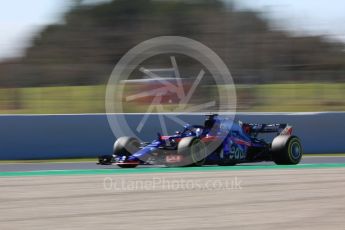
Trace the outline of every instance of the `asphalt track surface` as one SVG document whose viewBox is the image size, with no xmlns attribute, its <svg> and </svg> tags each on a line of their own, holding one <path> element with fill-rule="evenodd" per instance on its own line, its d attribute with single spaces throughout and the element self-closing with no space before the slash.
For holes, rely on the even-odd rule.
<svg viewBox="0 0 345 230">
<path fill-rule="evenodd" d="M 47 170 L 70 170 L 77 169 L 75 170 L 82 169 L 105 169 L 110 168 L 108 169 L 119 168 L 113 165 L 106 166 L 102 165 L 98 165 L 94 162 L 71 162 L 49 163 L 0 163 L 0 172 L 28 171 Z M 341 157 L 333 156 L 314 156 L 310 157 L 305 155 L 300 164 L 313 164 L 336 163 L 345 163 L 345 156 L 339 156 Z M 274 162 L 259 162 L 261 163 L 249 164 L 241 164 L 244 165 L 274 165 Z M 142 167 L 165 167 L 163 166 L 139 166 Z"/>
<path fill-rule="evenodd" d="M 141 229 L 187 229 L 273 229 L 345 229 L 345 157 L 306 157 L 299 166 L 276 166 L 270 163 L 248 164 L 242 166 L 222 167 L 164 168 L 143 167 L 135 169 L 119 169 L 112 166 L 108 168 L 100 167 L 92 163 L 69 163 L 25 164 L 32 166 L 23 171 L 12 171 L 18 167 L 24 167 L 23 164 L 0 164 L 0 229 Z"/>
</svg>

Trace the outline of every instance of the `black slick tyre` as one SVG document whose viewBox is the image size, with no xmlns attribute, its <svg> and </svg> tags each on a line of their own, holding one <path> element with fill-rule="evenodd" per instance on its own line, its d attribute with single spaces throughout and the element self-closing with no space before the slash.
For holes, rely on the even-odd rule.
<svg viewBox="0 0 345 230">
<path fill-rule="evenodd" d="M 140 146 L 140 142 L 135 138 L 133 137 L 119 137 L 114 144 L 113 153 L 118 156 L 129 156 L 138 151 Z"/>
<path fill-rule="evenodd" d="M 281 135 L 276 137 L 275 137 L 272 142 L 271 149 L 272 158 L 275 163 L 279 165 L 294 165 L 298 164 L 301 160 L 302 159 L 303 151 L 301 143 L 299 138 L 295 136 Z"/>
</svg>

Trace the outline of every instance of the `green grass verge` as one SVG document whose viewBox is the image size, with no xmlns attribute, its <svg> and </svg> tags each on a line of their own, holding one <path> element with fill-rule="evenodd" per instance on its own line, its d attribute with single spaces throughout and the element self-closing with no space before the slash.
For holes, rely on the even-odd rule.
<svg viewBox="0 0 345 230">
<path fill-rule="evenodd" d="M 345 111 L 345 83 L 324 83 L 290 84 L 272 84 L 250 85 L 236 85 L 238 106 L 238 111 L 269 112 L 278 112 L 282 111 L 291 112 L 326 111 Z M 97 113 L 105 113 L 105 85 L 96 85 L 94 86 L 77 86 L 43 87 L 20 88 L 8 89 L 0 89 L 0 114 L 56 114 Z M 125 112 L 145 112 L 148 105 L 133 102 L 129 103 L 125 102 L 124 105 Z M 207 88 L 211 94 L 216 92 L 217 87 L 211 86 Z M 218 87 L 221 90 L 229 86 L 224 85 Z M 170 107 L 176 108 L 171 105 L 166 105 L 168 112 Z M 127 93 L 134 94 L 133 90 Z M 115 102 L 120 97 L 115 97 Z"/>
</svg>

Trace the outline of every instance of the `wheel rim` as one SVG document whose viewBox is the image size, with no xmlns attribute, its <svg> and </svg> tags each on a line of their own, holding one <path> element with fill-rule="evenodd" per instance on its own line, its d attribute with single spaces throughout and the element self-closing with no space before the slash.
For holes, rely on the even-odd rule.
<svg viewBox="0 0 345 230">
<path fill-rule="evenodd" d="M 296 142 L 291 143 L 290 148 L 290 155 L 294 160 L 298 160 L 301 156 L 302 152 L 301 146 L 298 142 L 294 141 Z"/>
</svg>

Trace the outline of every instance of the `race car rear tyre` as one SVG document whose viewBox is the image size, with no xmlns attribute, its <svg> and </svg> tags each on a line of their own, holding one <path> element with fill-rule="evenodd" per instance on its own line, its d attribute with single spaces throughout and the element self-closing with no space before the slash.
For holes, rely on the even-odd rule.
<svg viewBox="0 0 345 230">
<path fill-rule="evenodd" d="M 301 143 L 298 137 L 294 136 L 281 135 L 274 138 L 271 148 L 272 158 L 275 163 L 279 165 L 293 165 L 297 164 L 301 161 L 303 153 L 303 151 Z"/>
<path fill-rule="evenodd" d="M 119 137 L 114 144 L 113 153 L 118 156 L 129 156 L 138 151 L 140 146 L 140 142 L 135 138 L 131 137 Z"/>
<path fill-rule="evenodd" d="M 202 166 L 205 162 L 207 156 L 206 151 L 205 145 L 199 138 L 195 137 L 185 137 L 179 142 L 178 147 L 178 153 L 183 155 L 184 159 L 185 159 L 184 164 L 184 166 Z"/>
</svg>

